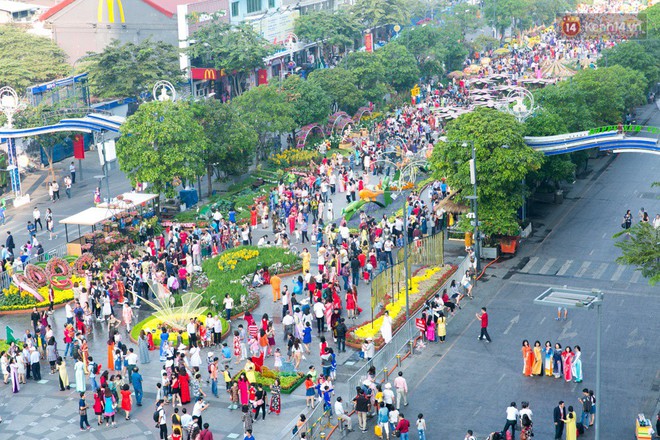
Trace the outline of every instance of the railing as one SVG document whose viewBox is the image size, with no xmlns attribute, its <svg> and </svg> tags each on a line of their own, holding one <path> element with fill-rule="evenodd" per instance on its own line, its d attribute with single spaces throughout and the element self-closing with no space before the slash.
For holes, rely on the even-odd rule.
<svg viewBox="0 0 660 440">
<path fill-rule="evenodd" d="M 408 243 L 408 260 L 410 265 L 419 265 L 423 266 L 438 265 L 442 265 L 444 262 L 444 236 L 440 231 L 434 235 L 431 235 L 418 240 Z M 397 261 L 404 262 L 404 249 L 400 248 L 397 253 Z"/>
<path fill-rule="evenodd" d="M 415 327 L 415 319 L 421 317 L 422 309 L 420 309 L 395 333 L 391 341 L 380 349 L 372 359 L 363 366 L 351 377 L 347 381 L 349 394 L 355 392 L 356 388 L 361 386 L 367 377 L 368 370 L 373 366 L 376 371 L 375 383 L 379 383 L 386 382 L 394 369 L 401 364 L 399 363 L 413 353 L 415 343 L 421 332 Z M 446 282 L 444 286 L 448 285 L 453 280 L 460 281 L 461 275 L 468 269 L 470 262 L 466 257 L 461 263 L 456 271 Z"/>
<path fill-rule="evenodd" d="M 316 440 L 325 439 L 328 434 L 335 425 L 332 422 L 332 413 L 330 410 L 324 411 L 324 406 L 323 402 L 317 402 L 316 406 L 307 417 L 305 423 L 301 426 L 296 434 L 292 434 L 291 440 L 300 440 L 303 432 L 305 433 L 305 440 Z"/>
</svg>

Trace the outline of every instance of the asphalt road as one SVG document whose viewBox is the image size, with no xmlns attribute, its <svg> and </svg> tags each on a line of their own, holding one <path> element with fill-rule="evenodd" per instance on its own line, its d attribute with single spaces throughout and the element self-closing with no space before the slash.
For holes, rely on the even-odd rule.
<svg viewBox="0 0 660 440">
<path fill-rule="evenodd" d="M 544 207 L 531 211 L 544 214 L 544 218 L 532 220 L 536 231 L 514 258 L 497 263 L 489 268 L 484 282 L 478 284 L 475 301 L 467 303 L 448 327 L 447 343 L 428 346 L 410 362 L 404 362 L 404 372 L 410 387 L 409 406 L 401 409 L 412 422 L 419 413 L 424 413 L 428 427 L 427 438 L 460 439 L 471 428 L 480 440 L 492 432 L 504 428 L 505 408 L 512 402 L 530 401 L 534 416 L 536 439 L 553 439 L 552 410 L 560 399 L 580 412 L 579 396 L 583 387 L 595 390 L 596 330 L 597 315 L 595 311 L 570 311 L 567 321 L 555 321 L 556 309 L 534 305 L 532 300 L 550 286 L 566 286 L 585 289 L 598 288 L 605 292 L 602 333 L 602 396 L 597 396 L 602 439 L 634 438 L 635 417 L 642 411 L 653 420 L 658 401 L 658 386 L 660 353 L 655 345 L 660 326 L 655 318 L 660 311 L 659 288 L 649 286 L 641 274 L 630 267 L 616 265 L 615 259 L 620 253 L 611 236 L 619 230 L 622 216 L 628 208 L 636 215 L 642 206 L 653 216 L 660 211 L 660 190 L 650 186 L 660 175 L 660 157 L 641 154 L 622 154 L 612 160 L 609 166 L 600 173 L 593 173 L 571 191 L 563 205 Z M 523 339 L 558 342 L 564 346 L 577 344 L 582 347 L 584 382 L 579 385 L 552 378 L 529 378 L 522 375 L 521 343 Z M 489 308 L 491 344 L 478 341 L 479 325 L 474 315 L 484 305 Z M 656 112 L 647 125 L 660 125 L 660 112 Z M 593 430 L 584 436 L 594 438 Z M 346 438 L 359 438 L 354 432 Z"/>
</svg>

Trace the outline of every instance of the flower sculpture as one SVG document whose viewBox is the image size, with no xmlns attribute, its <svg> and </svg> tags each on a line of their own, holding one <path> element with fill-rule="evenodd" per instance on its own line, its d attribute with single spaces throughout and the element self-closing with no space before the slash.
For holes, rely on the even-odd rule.
<svg viewBox="0 0 660 440">
<path fill-rule="evenodd" d="M 166 288 L 162 284 L 149 281 L 148 285 L 156 297 L 154 301 L 148 299 L 144 297 L 140 296 L 141 299 L 152 307 L 155 311 L 152 315 L 156 317 L 161 321 L 171 327 L 177 330 L 185 330 L 188 322 L 191 317 L 201 316 L 205 313 L 207 308 L 200 305 L 203 300 L 203 296 L 199 293 L 189 292 L 180 295 L 182 306 L 174 306 L 174 298 Z"/>
</svg>

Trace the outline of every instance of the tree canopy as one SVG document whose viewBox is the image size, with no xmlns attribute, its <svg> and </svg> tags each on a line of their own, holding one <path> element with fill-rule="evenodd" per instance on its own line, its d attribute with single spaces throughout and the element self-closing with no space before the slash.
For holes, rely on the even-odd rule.
<svg viewBox="0 0 660 440">
<path fill-rule="evenodd" d="M 27 33 L 24 29 L 11 25 L 0 25 L 0 75 L 0 85 L 13 87 L 20 93 L 29 86 L 61 78 L 70 73 L 70 68 L 67 64 L 67 55 L 50 39 Z"/>
<path fill-rule="evenodd" d="M 319 123 L 324 124 L 330 111 L 331 103 L 331 98 L 317 82 L 305 80 L 297 75 L 290 75 L 283 81 L 282 88 L 287 95 L 287 100 L 293 106 L 295 123 L 299 127 L 312 123 Z"/>
<path fill-rule="evenodd" d="M 420 73 L 415 57 L 403 46 L 393 41 L 383 47 L 376 52 L 381 59 L 381 63 L 387 67 L 385 73 L 385 82 L 390 85 L 398 92 L 406 91 L 412 87 L 419 81 Z"/>
<path fill-rule="evenodd" d="M 435 176 L 439 178 L 445 177 L 451 187 L 460 190 L 459 201 L 467 204 L 465 197 L 472 194 L 472 185 L 470 181 L 470 168 L 471 150 L 469 142 L 473 140 L 476 151 L 476 162 L 478 191 L 479 217 L 482 232 L 487 235 L 516 235 L 519 228 L 516 216 L 517 211 L 522 205 L 522 190 L 521 182 L 529 172 L 539 169 L 543 161 L 543 156 L 525 144 L 523 136 L 524 128 L 513 116 L 496 110 L 480 107 L 474 111 L 463 115 L 446 125 L 447 141 L 439 143 L 434 147 L 430 162 Z"/>
<path fill-rule="evenodd" d="M 233 101 L 239 117 L 254 128 L 259 138 L 259 144 L 261 148 L 262 158 L 265 151 L 266 141 L 269 134 L 277 134 L 289 132 L 296 128 L 296 124 L 295 120 L 296 114 L 293 104 L 288 99 L 288 95 L 285 91 L 281 91 L 275 86 L 271 84 L 255 87 L 237 97 Z"/>
<path fill-rule="evenodd" d="M 174 46 L 160 41 L 154 41 L 148 39 L 136 44 L 131 42 L 122 44 L 119 40 L 113 40 L 100 54 L 90 54 L 84 63 L 89 72 L 89 83 L 94 95 L 103 98 L 113 98 L 136 97 L 143 93 L 150 94 L 153 86 L 158 80 L 167 80 L 176 85 L 183 80 L 183 76 L 180 69 L 178 51 Z"/>
<path fill-rule="evenodd" d="M 396 24 L 403 25 L 409 21 L 410 15 L 408 6 L 404 0 L 357 0 L 353 5 L 351 10 L 354 15 L 362 24 L 365 28 L 376 28 Z"/>
<path fill-rule="evenodd" d="M 656 229 L 649 223 L 640 222 L 634 225 L 628 230 L 617 233 L 614 237 L 617 238 L 621 236 L 626 232 L 630 235 L 628 239 L 616 242 L 614 245 L 622 250 L 623 255 L 617 258 L 617 263 L 624 265 L 633 265 L 640 271 L 644 277 L 649 278 L 649 284 L 653 286 L 660 281 L 660 228 Z"/>
<path fill-rule="evenodd" d="M 390 90 L 386 82 L 386 68 L 382 61 L 382 58 L 375 52 L 352 52 L 342 60 L 341 66 L 352 72 L 357 80 L 356 84 L 368 100 L 375 102 L 380 102 L 385 94 Z"/>
<path fill-rule="evenodd" d="M 140 182 L 149 182 L 157 192 L 173 193 L 174 188 L 171 184 L 178 179 L 190 181 L 204 172 L 204 161 L 200 152 L 207 148 L 207 138 L 201 125 L 195 120 L 190 105 L 186 102 L 152 101 L 141 105 L 136 112 L 128 118 L 121 128 L 121 136 L 117 142 L 117 154 L 121 170 L 129 176 L 133 183 Z"/>
<path fill-rule="evenodd" d="M 336 104 L 337 108 L 351 114 L 355 113 L 360 106 L 364 105 L 365 101 L 362 91 L 358 89 L 356 76 L 352 71 L 339 67 L 331 69 L 322 69 L 311 72 L 306 81 L 317 85 L 327 94 L 330 99 L 332 104 Z"/>
<path fill-rule="evenodd" d="M 213 67 L 217 69 L 224 69 L 232 78 L 233 95 L 241 94 L 245 88 L 245 83 L 248 73 L 263 67 L 263 59 L 273 52 L 274 46 L 269 43 L 249 25 L 245 24 L 236 26 L 216 21 L 197 30 L 190 38 L 195 42 L 186 50 L 192 59 L 206 67 Z"/>
<path fill-rule="evenodd" d="M 360 25 L 352 14 L 346 10 L 341 9 L 335 12 L 323 10 L 314 11 L 299 17 L 295 20 L 294 32 L 300 38 L 307 41 L 320 43 L 323 53 L 327 56 L 329 49 L 333 46 L 343 47 L 345 52 L 347 47 L 352 46 L 356 40 L 360 40 L 361 34 Z"/>
<path fill-rule="evenodd" d="M 603 51 L 601 60 L 607 60 L 607 66 L 612 66 L 617 65 L 635 70 L 640 72 L 644 75 L 647 85 L 647 89 L 654 86 L 660 79 L 660 67 L 658 67 L 657 59 L 640 43 L 633 41 L 629 41 L 620 43 L 613 47 Z"/>
<path fill-rule="evenodd" d="M 252 161 L 253 155 L 258 139 L 257 133 L 247 121 L 241 118 L 233 102 L 223 103 L 218 100 L 210 99 L 194 103 L 192 108 L 194 116 L 203 129 L 207 140 L 202 154 L 207 176 L 209 194 L 212 190 L 212 177 L 215 171 L 220 171 L 230 175 L 242 173 Z"/>
</svg>

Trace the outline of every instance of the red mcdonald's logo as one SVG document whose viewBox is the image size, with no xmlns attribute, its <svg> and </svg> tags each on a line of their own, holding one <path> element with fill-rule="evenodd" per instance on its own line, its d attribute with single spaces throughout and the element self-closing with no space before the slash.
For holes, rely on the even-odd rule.
<svg viewBox="0 0 660 440">
<path fill-rule="evenodd" d="M 212 68 L 191 68 L 191 78 L 194 80 L 217 80 L 219 75 L 217 70 Z"/>
</svg>

